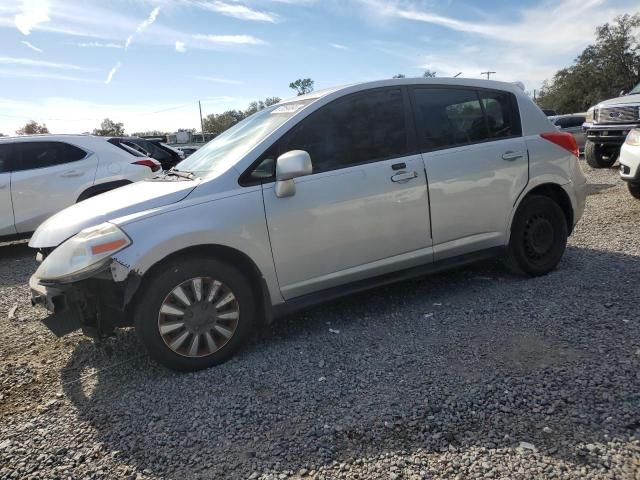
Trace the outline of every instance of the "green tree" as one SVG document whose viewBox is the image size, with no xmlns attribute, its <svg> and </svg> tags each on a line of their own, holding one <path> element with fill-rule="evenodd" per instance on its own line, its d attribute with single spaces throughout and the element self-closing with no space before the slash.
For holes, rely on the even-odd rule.
<svg viewBox="0 0 640 480">
<path fill-rule="evenodd" d="M 93 135 L 102 136 L 124 136 L 125 132 L 123 124 L 114 122 L 108 118 L 105 118 L 102 122 L 99 129 L 93 129 Z"/>
<path fill-rule="evenodd" d="M 437 76 L 437 72 L 428 69 L 422 74 L 423 78 L 434 78 Z"/>
<path fill-rule="evenodd" d="M 299 79 L 289 84 L 289 88 L 296 90 L 298 96 L 306 94 L 312 92 L 314 89 L 314 81 L 309 78 L 304 79 Z"/>
<path fill-rule="evenodd" d="M 25 126 L 15 132 L 18 135 L 47 134 L 50 133 L 48 129 L 44 123 L 41 125 L 34 120 L 30 120 Z"/>
<path fill-rule="evenodd" d="M 259 100 L 251 102 L 245 113 L 246 116 L 249 116 L 256 112 L 268 107 L 277 104 L 282 100 L 278 97 L 268 97 L 264 100 Z"/>
<path fill-rule="evenodd" d="M 219 114 L 214 113 L 207 116 L 203 119 L 204 129 L 206 133 L 214 133 L 219 134 L 231 127 L 245 118 L 245 112 L 238 110 L 229 110 Z"/>
<path fill-rule="evenodd" d="M 544 82 L 537 99 L 539 105 L 544 108 L 554 109 L 559 113 L 570 113 L 583 111 L 603 100 L 616 97 L 623 91 L 628 91 L 640 82 L 640 13 L 632 15 L 626 14 L 615 18 L 613 22 L 597 27 L 595 43 L 586 47 L 571 66 L 559 70 L 552 79 Z"/>
</svg>

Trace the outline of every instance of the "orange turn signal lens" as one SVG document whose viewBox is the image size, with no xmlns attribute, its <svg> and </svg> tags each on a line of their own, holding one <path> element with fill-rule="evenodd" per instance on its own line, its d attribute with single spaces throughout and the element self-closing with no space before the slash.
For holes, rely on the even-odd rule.
<svg viewBox="0 0 640 480">
<path fill-rule="evenodd" d="M 94 245 L 91 247 L 91 251 L 94 255 L 103 253 L 115 250 L 123 246 L 127 243 L 125 239 L 119 239 L 117 240 L 101 244 Z"/>
</svg>

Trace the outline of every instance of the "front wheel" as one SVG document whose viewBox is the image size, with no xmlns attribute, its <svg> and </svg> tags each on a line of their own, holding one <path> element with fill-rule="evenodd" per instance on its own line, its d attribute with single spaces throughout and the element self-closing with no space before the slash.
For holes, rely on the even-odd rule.
<svg viewBox="0 0 640 480">
<path fill-rule="evenodd" d="M 533 195 L 524 199 L 517 211 L 511 229 L 511 234 L 506 256 L 506 266 L 515 273 L 536 276 L 543 275 L 553 270 L 559 263 L 565 250 L 568 236 L 568 230 L 566 218 L 562 210 L 555 201 L 545 196 Z"/>
<path fill-rule="evenodd" d="M 597 144 L 587 140 L 584 152 L 586 162 L 593 168 L 609 168 L 613 166 L 617 159 L 619 154 L 619 148 L 614 146 Z"/>
<path fill-rule="evenodd" d="M 145 286 L 134 313 L 134 322 L 137 335 L 153 359 L 171 369 L 183 371 L 192 371 L 207 368 L 227 360 L 243 343 L 251 332 L 256 313 L 253 293 L 247 278 L 234 267 L 214 259 L 194 259 L 171 262 L 153 275 Z"/>
<path fill-rule="evenodd" d="M 640 199 L 640 183 L 633 182 L 629 182 L 628 185 L 628 189 L 630 193 L 634 198 L 639 199 Z"/>
</svg>

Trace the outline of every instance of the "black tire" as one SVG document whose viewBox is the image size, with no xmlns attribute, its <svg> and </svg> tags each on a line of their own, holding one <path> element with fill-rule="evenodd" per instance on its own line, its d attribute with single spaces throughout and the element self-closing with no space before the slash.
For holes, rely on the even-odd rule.
<svg viewBox="0 0 640 480">
<path fill-rule="evenodd" d="M 639 199 L 640 199 L 640 183 L 633 182 L 629 182 L 628 185 L 628 189 L 630 193 L 634 198 Z"/>
<path fill-rule="evenodd" d="M 251 286 L 244 274 L 234 267 L 215 259 L 186 259 L 182 258 L 168 263 L 154 272 L 144 285 L 134 311 L 134 323 L 137 335 L 151 357 L 159 363 L 171 369 L 181 371 L 194 371 L 208 368 L 226 361 L 237 351 L 253 331 L 256 315 L 256 308 L 254 296 Z M 218 342 L 223 346 L 209 355 L 204 340 L 205 333 L 199 333 L 201 343 L 206 352 L 201 356 L 187 356 L 178 353 L 169 347 L 160 332 L 161 313 L 160 309 L 177 287 L 192 279 L 209 277 L 218 281 L 235 296 L 234 304 L 238 309 L 238 317 L 234 325 L 235 330 L 228 339 Z M 202 304 L 207 303 L 213 305 L 220 300 L 216 297 L 208 303 L 204 298 L 207 294 L 201 294 L 201 302 L 196 303 L 193 290 L 188 293 L 194 303 L 192 307 L 185 307 L 184 317 L 175 317 L 186 324 L 188 314 L 193 319 L 193 311 L 186 312 L 190 308 L 203 310 Z M 191 342 L 196 334 L 190 332 L 187 343 Z M 185 326 L 175 334 L 179 335 L 188 330 Z M 206 330 L 210 337 L 216 333 L 212 330 Z M 213 316 L 209 313 L 201 313 L 202 316 Z"/>
<path fill-rule="evenodd" d="M 506 265 L 513 273 L 534 276 L 543 275 L 555 269 L 562 257 L 565 250 L 568 236 L 568 230 L 566 218 L 560 206 L 551 198 L 538 195 L 531 195 L 523 200 L 517 211 L 512 225 L 510 239 L 505 260 Z"/>
<path fill-rule="evenodd" d="M 611 168 L 615 163 L 619 154 L 619 147 L 597 144 L 588 140 L 585 145 L 584 155 L 588 165 L 594 168 Z"/>
</svg>

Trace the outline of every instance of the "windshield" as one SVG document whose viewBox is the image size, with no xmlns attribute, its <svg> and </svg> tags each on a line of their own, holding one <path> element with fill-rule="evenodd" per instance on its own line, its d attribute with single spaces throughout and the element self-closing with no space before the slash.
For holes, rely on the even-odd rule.
<svg viewBox="0 0 640 480">
<path fill-rule="evenodd" d="M 274 131 L 303 107 L 313 100 L 308 100 L 279 104 L 266 108 L 254 114 L 217 136 L 186 159 L 175 166 L 177 170 L 192 172 L 198 175 L 203 175 L 217 171 L 226 170 L 237 163 L 248 151 Z"/>
<path fill-rule="evenodd" d="M 640 83 L 634 87 L 629 93 L 630 94 L 640 94 Z"/>
</svg>

